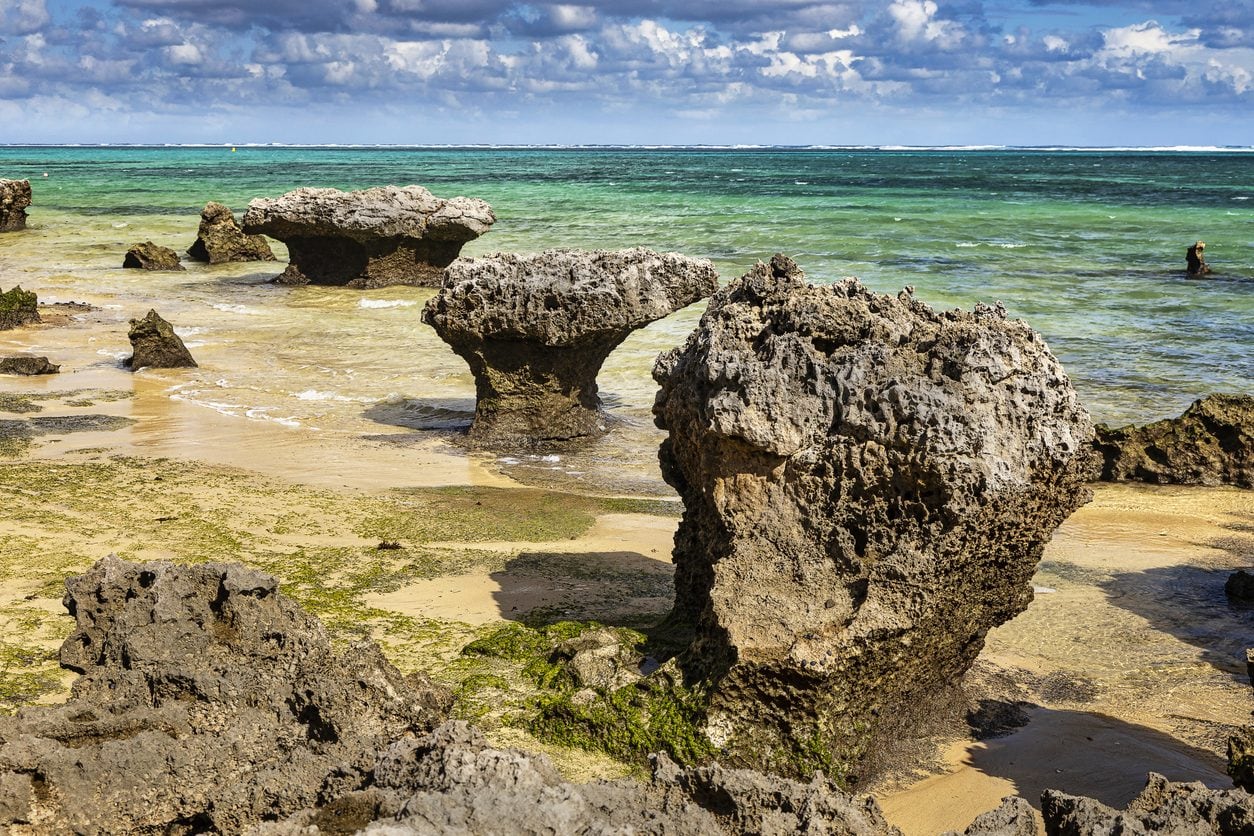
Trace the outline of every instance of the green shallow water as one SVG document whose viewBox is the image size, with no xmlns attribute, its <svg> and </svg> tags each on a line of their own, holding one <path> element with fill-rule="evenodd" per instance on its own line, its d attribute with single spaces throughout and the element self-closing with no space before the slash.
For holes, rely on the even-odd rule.
<svg viewBox="0 0 1254 836">
<path fill-rule="evenodd" d="M 641 245 L 712 258 L 727 281 L 778 250 L 792 255 L 817 283 L 855 274 L 876 291 L 894 292 L 907 283 L 936 308 L 1000 301 L 1043 333 L 1066 367 L 1096 419 L 1120 424 L 1178 414 L 1190 400 L 1213 391 L 1249 392 L 1254 369 L 1254 154 L 1141 152 L 530 149 L 88 148 L 0 147 L 0 177 L 31 179 L 35 189 L 30 234 L 0 237 L 0 284 L 23 283 L 58 299 L 101 293 L 128 310 L 149 302 L 204 313 L 182 321 L 215 345 L 233 340 L 263 351 L 268 338 L 289 341 L 315 321 L 331 335 L 308 335 L 291 359 L 271 362 L 273 376 L 324 362 L 330 346 L 354 340 L 363 363 L 385 354 L 381 340 L 415 340 L 440 368 L 381 371 L 385 394 L 437 399 L 444 394 L 464 407 L 470 379 L 418 330 L 419 291 L 371 291 L 376 303 L 401 302 L 394 308 L 364 309 L 343 293 L 307 289 L 294 293 L 263 285 L 278 270 L 256 265 L 216 271 L 194 268 L 184 277 L 136 275 L 116 269 L 126 245 L 148 237 L 181 250 L 194 238 L 198 211 L 208 199 L 223 201 L 240 213 L 250 199 L 304 186 L 359 188 L 390 183 L 426 185 L 439 195 L 464 194 L 488 199 L 500 219 L 491 232 L 465 249 L 467 255 L 563 246 L 611 248 Z M 653 326 L 607 365 L 604 387 L 610 403 L 643 420 L 652 399 L 647 360 L 658 350 L 680 342 L 696 318 L 692 312 Z M 1184 249 L 1197 238 L 1205 239 L 1215 277 L 1193 282 L 1183 276 Z M 333 392 L 367 403 L 378 391 Z M 231 307 L 252 309 L 230 323 Z M 288 389 L 307 391 L 294 373 Z"/>
</svg>

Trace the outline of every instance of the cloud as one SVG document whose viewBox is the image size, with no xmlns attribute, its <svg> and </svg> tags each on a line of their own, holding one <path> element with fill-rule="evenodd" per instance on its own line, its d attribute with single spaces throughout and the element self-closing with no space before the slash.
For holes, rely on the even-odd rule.
<svg viewBox="0 0 1254 836">
<path fill-rule="evenodd" d="M 37 32 L 43 28 L 51 21 L 44 0 L 0 0 L 0 34 L 25 35 Z"/>
</svg>

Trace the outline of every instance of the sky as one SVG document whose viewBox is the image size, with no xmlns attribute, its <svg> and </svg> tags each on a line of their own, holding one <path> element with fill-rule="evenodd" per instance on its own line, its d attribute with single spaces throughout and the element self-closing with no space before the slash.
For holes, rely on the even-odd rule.
<svg viewBox="0 0 1254 836">
<path fill-rule="evenodd" d="M 0 143 L 181 143 L 979 145 L 1254 145 L 1254 0 L 591 0 L 581 3 L 513 2 L 509 0 L 0 0 Z"/>
</svg>

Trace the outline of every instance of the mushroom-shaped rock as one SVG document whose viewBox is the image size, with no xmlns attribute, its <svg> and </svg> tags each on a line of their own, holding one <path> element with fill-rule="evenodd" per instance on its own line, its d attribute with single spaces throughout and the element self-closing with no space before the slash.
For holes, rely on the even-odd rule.
<svg viewBox="0 0 1254 836">
<path fill-rule="evenodd" d="M 0 232 L 18 231 L 26 228 L 27 214 L 26 209 L 31 205 L 32 199 L 31 183 L 27 180 L 14 180 L 0 179 Z"/>
<path fill-rule="evenodd" d="M 185 269 L 181 264 L 177 253 L 172 249 L 149 242 L 136 243 L 128 250 L 124 258 L 123 267 L 127 268 L 157 271 L 181 271 Z"/>
<path fill-rule="evenodd" d="M 929 694 L 960 676 L 975 661 L 988 630 L 1021 612 L 1032 599 L 1031 576 L 1054 529 L 1090 496 L 1085 480 L 1092 425 L 1065 373 L 1037 333 L 996 306 L 939 313 L 904 292 L 895 297 L 873 294 L 854 279 L 813 287 L 790 259 L 778 255 L 717 294 L 686 345 L 660 357 L 653 373 L 662 387 L 654 408 L 656 423 L 670 434 L 659 450 L 663 475 L 679 493 L 686 509 L 675 538 L 676 600 L 670 624 L 694 634 L 680 661 L 687 675 L 710 688 L 705 730 L 724 760 L 801 773 L 819 765 L 849 771 L 876 740 L 877 717 L 916 710 Z"/>
<path fill-rule="evenodd" d="M 133 369 L 148 368 L 169 368 L 194 367 L 198 365 L 170 324 L 157 314 L 155 310 L 150 310 L 143 320 L 131 319 L 129 337 L 133 350 L 133 355 L 124 362 Z"/>
<path fill-rule="evenodd" d="M 370 288 L 399 284 L 438 286 L 442 270 L 456 259 L 463 245 L 486 232 L 496 220 L 490 206 L 482 200 L 464 197 L 438 198 L 425 188 L 413 185 L 404 187 L 388 186 L 350 192 L 327 188 L 301 188 L 272 199 L 251 200 L 243 221 L 244 233 L 264 234 L 286 243 L 289 251 L 289 266 L 275 281 L 286 284 L 318 284 Z"/>
<path fill-rule="evenodd" d="M 64 603 L 77 625 L 60 649 L 61 667 L 80 674 L 65 705 L 26 708 L 16 717 L 0 717 L 0 831 L 32 833 L 241 833 L 262 822 L 290 815 L 316 803 L 321 793 L 357 787 L 381 748 L 400 737 L 424 733 L 442 720 L 451 699 L 420 675 L 403 677 L 370 642 L 335 649 L 323 626 L 279 592 L 276 578 L 234 563 L 181 566 L 165 562 L 134 564 L 110 556 L 66 583 Z"/>
<path fill-rule="evenodd" d="M 197 239 L 186 252 L 192 260 L 214 264 L 231 262 L 274 261 L 275 257 L 262 235 L 246 235 L 236 221 L 230 209 L 222 204 L 210 201 L 202 210 Z"/>
<path fill-rule="evenodd" d="M 47 356 L 21 355 L 0 358 L 0 374 L 32 376 L 59 373 L 60 365 L 50 363 Z"/>
<path fill-rule="evenodd" d="M 1161 420 L 1147 425 L 1112 429 L 1102 425 L 1097 426 L 1097 448 L 1104 460 L 1101 477 L 1104 481 L 1137 481 L 1168 484 L 1230 485 L 1254 489 L 1254 395 L 1211 395 L 1194 402 L 1179 418 Z"/>
<path fill-rule="evenodd" d="M 617 251 L 552 250 L 533 255 L 500 254 L 486 258 L 460 259 L 446 270 L 440 293 L 429 301 L 422 316 L 470 367 L 476 381 L 477 403 L 470 437 L 477 443 L 493 446 L 559 442 L 600 434 L 606 428 L 595 379 L 607 355 L 634 330 L 708 296 L 718 288 L 717 272 L 708 260 L 639 248 Z"/>
<path fill-rule="evenodd" d="M 38 308 L 38 301 L 37 294 L 32 291 L 25 291 L 19 286 L 15 286 L 12 290 L 0 292 L 0 331 L 37 323 L 41 321 Z"/>
</svg>

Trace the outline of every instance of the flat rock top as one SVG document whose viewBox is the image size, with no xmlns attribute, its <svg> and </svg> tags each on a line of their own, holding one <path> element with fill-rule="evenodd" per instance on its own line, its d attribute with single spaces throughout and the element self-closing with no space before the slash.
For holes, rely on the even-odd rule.
<svg viewBox="0 0 1254 836">
<path fill-rule="evenodd" d="M 428 302 L 423 318 L 447 340 L 474 339 L 529 340 L 555 346 L 569 345 L 584 338 L 630 330 L 666 316 L 715 292 L 719 275 L 710 261 L 672 253 L 658 253 L 642 247 L 615 251 L 548 250 L 534 255 L 503 254 L 456 261 L 446 269 L 440 293 Z"/>
<path fill-rule="evenodd" d="M 300 188 L 276 198 L 259 198 L 251 201 L 242 222 L 247 234 L 268 234 L 281 240 L 294 237 L 345 237 L 360 241 L 400 237 L 454 241 L 472 240 L 487 231 L 496 220 L 491 208 L 485 201 L 461 196 L 447 199 L 437 197 L 424 187 L 413 185 L 404 187 L 386 186 L 348 192 L 330 188 Z"/>
</svg>

